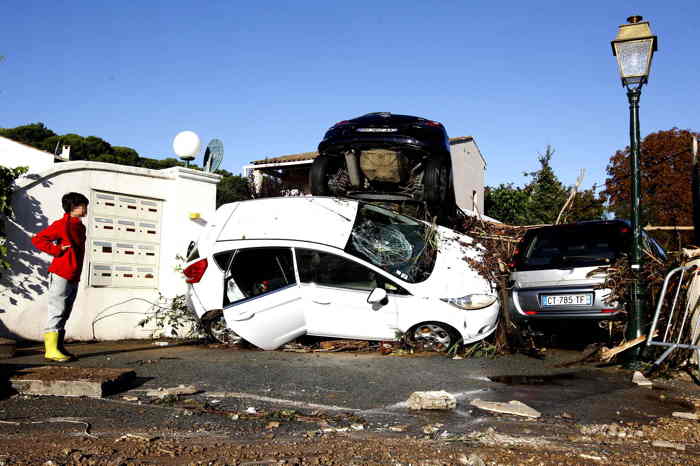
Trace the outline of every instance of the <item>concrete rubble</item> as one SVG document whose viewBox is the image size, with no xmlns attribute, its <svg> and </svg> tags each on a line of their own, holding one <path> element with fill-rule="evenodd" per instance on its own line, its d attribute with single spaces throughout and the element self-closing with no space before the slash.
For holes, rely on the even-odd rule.
<svg viewBox="0 0 700 466">
<path fill-rule="evenodd" d="M 652 382 L 648 379 L 639 371 L 635 371 L 633 375 L 632 381 L 639 386 L 648 388 L 652 388 L 653 386 Z"/>
<path fill-rule="evenodd" d="M 170 388 L 166 388 L 160 387 L 158 389 L 150 390 L 146 391 L 146 396 L 153 397 L 164 398 L 168 396 L 191 395 L 199 393 L 203 391 L 199 388 L 193 385 L 179 385 L 179 386 Z"/>
<path fill-rule="evenodd" d="M 685 451 L 685 445 L 680 444 L 663 440 L 656 440 L 652 442 L 652 446 L 662 448 L 666 448 L 675 449 L 681 451 Z"/>
<path fill-rule="evenodd" d="M 690 420 L 700 420 L 700 414 L 688 412 L 673 412 L 672 415 L 673 417 L 685 419 Z"/>
<path fill-rule="evenodd" d="M 10 384 L 19 394 L 32 395 L 61 396 L 78 397 L 102 397 L 108 392 L 117 388 L 135 377 L 134 371 L 129 369 L 85 368 L 62 366 L 42 366 L 23 369 L 10 377 Z"/>
<path fill-rule="evenodd" d="M 476 399 L 469 403 L 473 406 L 483 410 L 507 414 L 510 414 L 534 418 L 538 418 L 542 415 L 540 412 L 532 408 L 517 400 L 513 400 L 507 403 L 501 402 L 490 402 Z"/>
<path fill-rule="evenodd" d="M 412 410 L 448 410 L 456 408 L 456 397 L 445 391 L 423 391 L 411 393 L 407 401 L 408 408 Z"/>
</svg>

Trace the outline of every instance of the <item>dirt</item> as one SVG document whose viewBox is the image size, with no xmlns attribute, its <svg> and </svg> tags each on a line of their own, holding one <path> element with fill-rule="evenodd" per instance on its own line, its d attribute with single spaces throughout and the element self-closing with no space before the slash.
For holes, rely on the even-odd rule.
<svg viewBox="0 0 700 466">
<path fill-rule="evenodd" d="M 329 465 L 444 465 L 477 464 L 474 455 L 488 464 L 617 464 L 629 465 L 652 464 L 700 464 L 700 435 L 697 421 L 663 419 L 649 425 L 585 426 L 563 423 L 558 436 L 533 435 L 529 422 L 520 422 L 518 434 L 501 432 L 494 428 L 469 434 L 445 433 L 438 428 L 429 434 L 397 434 L 389 432 L 333 432 L 327 433 L 317 430 L 291 435 L 277 434 L 277 423 L 268 424 L 253 438 L 241 441 L 216 432 L 190 431 L 162 431 L 157 428 L 143 432 L 101 431 L 95 439 L 85 432 L 84 427 L 72 424 L 43 430 L 40 435 L 30 435 L 18 424 L 14 432 L 3 429 L 5 433 L 0 439 L 0 464 L 224 464 L 247 465 L 279 464 L 296 465 L 316 464 Z M 685 446 L 685 451 L 651 446 L 653 440 L 665 440 Z"/>
<path fill-rule="evenodd" d="M 129 374 L 133 375 L 133 370 L 129 369 L 93 368 L 65 367 L 59 366 L 43 366 L 39 367 L 35 367 L 19 369 L 11 374 L 11 379 L 22 380 L 40 380 L 48 382 L 57 381 L 85 380 L 90 382 L 103 383 L 128 376 Z"/>
</svg>

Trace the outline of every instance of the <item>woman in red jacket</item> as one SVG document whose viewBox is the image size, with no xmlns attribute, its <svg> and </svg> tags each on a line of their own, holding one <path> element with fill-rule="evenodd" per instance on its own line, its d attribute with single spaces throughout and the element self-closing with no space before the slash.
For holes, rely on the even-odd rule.
<svg viewBox="0 0 700 466">
<path fill-rule="evenodd" d="M 34 236 L 31 241 L 38 249 L 53 256 L 53 260 L 48 270 L 49 274 L 48 319 L 44 334 L 45 352 L 45 359 L 57 362 L 65 362 L 74 358 L 63 346 L 65 335 L 65 324 L 70 315 L 76 297 L 84 259 L 86 235 L 86 230 L 80 219 L 87 214 L 88 199 L 80 193 L 71 192 L 64 195 L 62 199 L 62 205 L 65 212 L 64 216 Z"/>
</svg>

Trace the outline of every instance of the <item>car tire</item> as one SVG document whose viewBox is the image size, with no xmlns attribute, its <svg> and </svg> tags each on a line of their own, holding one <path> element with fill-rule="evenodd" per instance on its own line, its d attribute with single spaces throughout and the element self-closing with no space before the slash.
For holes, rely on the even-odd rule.
<svg viewBox="0 0 700 466">
<path fill-rule="evenodd" d="M 209 315 L 202 319 L 202 327 L 208 338 L 215 342 L 228 345 L 233 345 L 241 343 L 241 337 L 231 330 L 227 328 L 223 312 L 219 311 L 211 315 Z"/>
<path fill-rule="evenodd" d="M 424 186 L 424 192 L 423 197 L 431 213 L 441 219 L 448 217 L 454 209 L 455 200 L 451 162 L 449 158 L 432 158 L 427 160 L 425 165 L 423 182 Z"/>
<path fill-rule="evenodd" d="M 338 162 L 335 157 L 325 156 L 319 156 L 314 159 L 311 168 L 309 178 L 310 190 L 312 195 L 317 196 L 328 196 L 332 195 L 328 182 L 329 178 L 338 167 Z"/>
<path fill-rule="evenodd" d="M 411 327 L 406 334 L 406 343 L 410 346 L 417 349 L 444 353 L 452 350 L 455 345 L 461 346 L 462 342 L 462 338 L 456 329 L 447 324 L 439 322 L 425 322 Z"/>
</svg>

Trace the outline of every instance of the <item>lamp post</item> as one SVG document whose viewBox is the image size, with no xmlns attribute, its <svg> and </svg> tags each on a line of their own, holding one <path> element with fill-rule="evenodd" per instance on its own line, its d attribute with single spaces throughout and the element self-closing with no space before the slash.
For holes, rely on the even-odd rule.
<svg viewBox="0 0 700 466">
<path fill-rule="evenodd" d="M 620 26 L 616 37 L 611 43 L 613 54 L 617 60 L 623 86 L 626 87 L 630 111 L 630 151 L 631 177 L 631 219 L 633 238 L 631 249 L 631 265 L 633 277 L 631 293 L 631 306 L 626 335 L 627 341 L 641 336 L 644 308 L 643 289 L 641 275 L 642 232 L 640 222 L 640 167 L 639 160 L 640 142 L 639 119 L 639 102 L 641 94 L 641 88 L 648 80 L 653 55 L 657 48 L 657 37 L 652 34 L 649 24 L 640 16 L 632 16 L 627 19 L 628 23 Z M 629 363 L 635 364 L 639 355 L 640 345 L 630 350 Z"/>
</svg>

